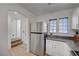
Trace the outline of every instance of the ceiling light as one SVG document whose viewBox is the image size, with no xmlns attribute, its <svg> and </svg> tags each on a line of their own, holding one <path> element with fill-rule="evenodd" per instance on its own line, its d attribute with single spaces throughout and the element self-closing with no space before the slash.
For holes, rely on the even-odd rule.
<svg viewBox="0 0 79 59">
<path fill-rule="evenodd" d="M 15 10 L 14 14 L 18 14 Z"/>
<path fill-rule="evenodd" d="M 58 4 L 56 3 L 48 3 L 49 6 L 56 6 Z"/>
<path fill-rule="evenodd" d="M 54 3 L 48 3 L 48 5 L 52 5 Z"/>
</svg>

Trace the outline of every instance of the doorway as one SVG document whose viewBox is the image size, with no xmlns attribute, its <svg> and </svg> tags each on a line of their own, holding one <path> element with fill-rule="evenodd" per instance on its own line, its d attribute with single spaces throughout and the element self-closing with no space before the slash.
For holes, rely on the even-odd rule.
<svg viewBox="0 0 79 59">
<path fill-rule="evenodd" d="M 18 46 L 23 49 L 23 50 L 27 51 L 27 47 L 28 47 L 27 43 L 27 39 L 28 35 L 27 36 L 28 33 L 27 32 L 28 26 L 27 28 L 28 24 L 27 22 L 29 21 L 27 21 L 28 19 L 22 14 L 18 12 L 14 11 L 9 11 L 8 14 L 8 48 L 10 49 Z M 21 46 L 19 46 L 19 45 L 20 45 Z"/>
</svg>

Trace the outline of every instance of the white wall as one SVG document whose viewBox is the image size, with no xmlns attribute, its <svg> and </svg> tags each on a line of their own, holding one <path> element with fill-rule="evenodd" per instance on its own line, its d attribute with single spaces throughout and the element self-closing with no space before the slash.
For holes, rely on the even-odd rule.
<svg viewBox="0 0 79 59">
<path fill-rule="evenodd" d="M 75 9 L 72 16 L 76 16 L 75 15 L 79 16 L 79 7 L 75 8 Z"/>
<path fill-rule="evenodd" d="M 8 29 L 8 24 L 9 26 L 8 21 L 8 12 L 9 10 L 13 10 L 18 11 L 22 13 L 29 18 L 31 18 L 31 16 L 33 16 L 31 13 L 21 7 L 17 4 L 0 4 L 0 55 L 9 55 L 8 50 L 8 44 L 11 44 L 7 42 L 11 40 L 9 40 L 10 38 L 10 34 L 9 36 L 10 33 Z M 29 42 L 29 37 L 27 37 L 27 41 Z M 9 22 L 10 22 L 10 21 L 9 20 Z M 29 30 L 29 29 L 28 28 L 28 30 Z M 29 35 L 29 32 L 28 33 Z M 29 46 L 29 45 L 28 44 L 28 46 Z M 28 49 L 29 49 L 29 48 L 28 47 Z"/>
<path fill-rule="evenodd" d="M 60 11 L 52 13 L 46 14 L 47 15 L 42 15 L 38 17 L 37 17 L 35 22 L 37 22 L 42 21 L 47 23 L 48 25 L 49 23 L 49 19 L 52 19 L 57 18 L 59 21 L 59 18 L 63 17 L 68 16 L 69 20 L 68 18 L 68 33 L 66 34 L 62 34 L 58 32 L 58 28 L 57 30 L 57 33 L 55 34 L 59 35 L 72 36 L 73 36 L 74 32 L 73 30 L 72 32 L 72 19 L 71 21 L 73 11 L 76 9 L 74 8 L 66 10 L 63 11 Z M 58 25 L 56 26 L 58 27 Z"/>
</svg>

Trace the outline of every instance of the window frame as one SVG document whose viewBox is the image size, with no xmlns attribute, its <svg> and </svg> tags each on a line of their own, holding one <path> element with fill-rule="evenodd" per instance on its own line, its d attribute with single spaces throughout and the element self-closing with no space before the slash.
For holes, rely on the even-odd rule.
<svg viewBox="0 0 79 59">
<path fill-rule="evenodd" d="M 59 32 L 59 29 L 60 25 L 58 23 L 58 32 L 63 34 L 67 34 L 68 32 L 68 19 L 70 18 L 66 17 L 62 17 L 60 18 L 59 17 L 59 22 L 60 24 L 60 19 L 62 19 L 67 18 L 67 32 Z"/>
</svg>

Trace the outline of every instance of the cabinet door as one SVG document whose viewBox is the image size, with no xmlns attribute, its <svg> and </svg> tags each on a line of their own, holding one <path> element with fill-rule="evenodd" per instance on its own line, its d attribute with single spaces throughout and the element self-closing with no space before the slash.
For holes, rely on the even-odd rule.
<svg viewBox="0 0 79 59">
<path fill-rule="evenodd" d="M 78 29 L 79 27 L 79 23 L 78 16 L 73 16 L 72 19 L 72 29 Z"/>
<path fill-rule="evenodd" d="M 52 43 L 52 55 L 55 56 L 70 56 L 71 54 L 71 49 L 67 43 L 65 42 L 56 41 L 52 41 L 53 45 Z"/>
<path fill-rule="evenodd" d="M 46 40 L 46 52 L 48 55 L 52 55 L 52 40 Z"/>
</svg>

